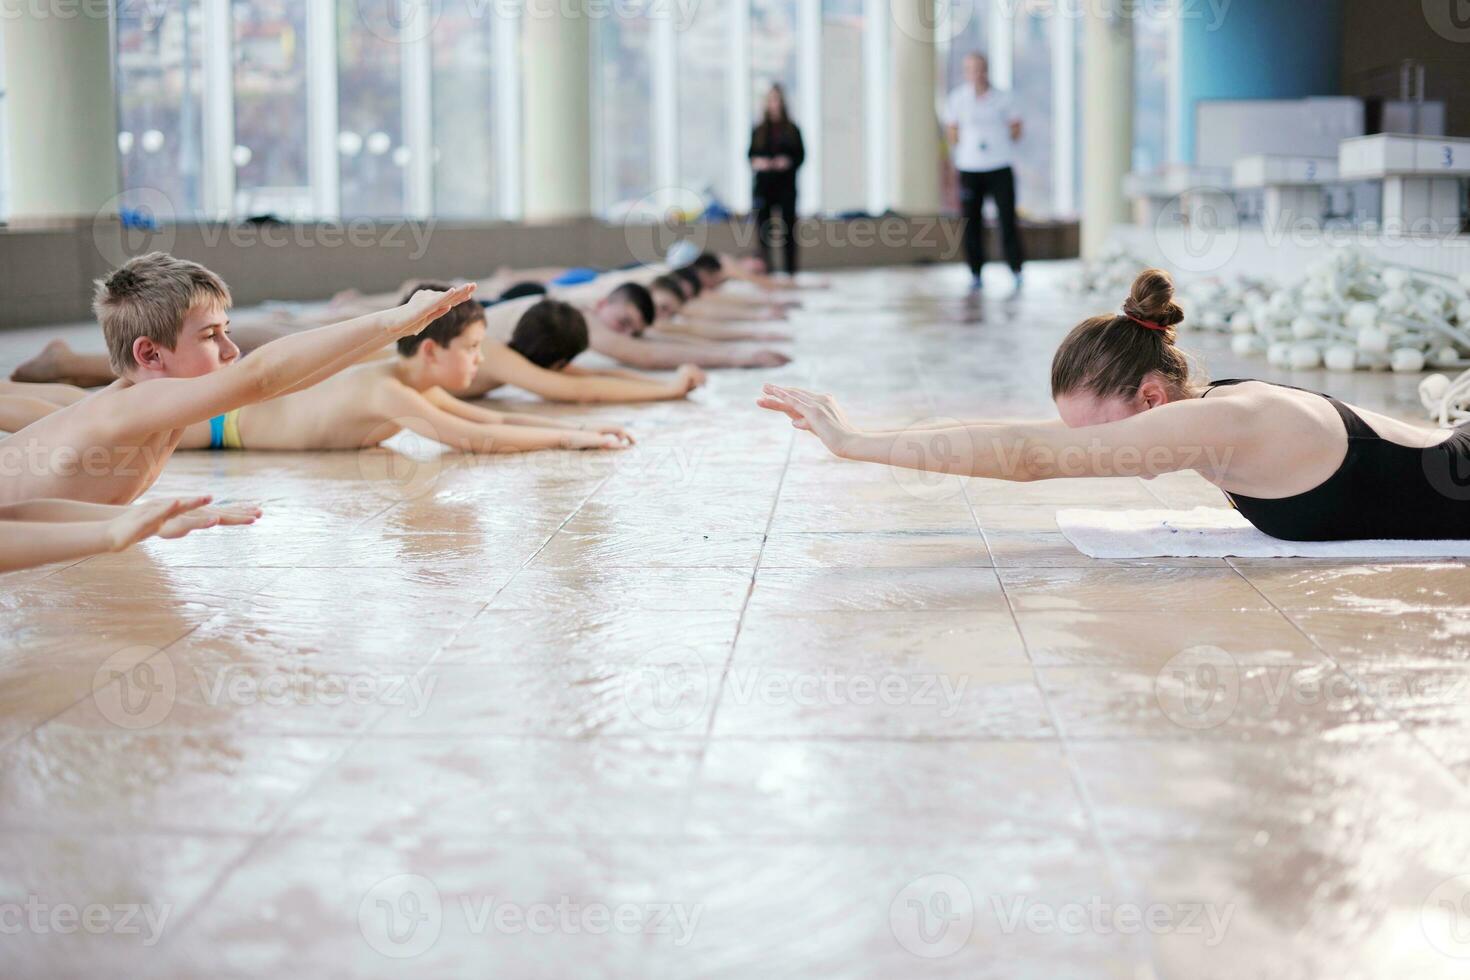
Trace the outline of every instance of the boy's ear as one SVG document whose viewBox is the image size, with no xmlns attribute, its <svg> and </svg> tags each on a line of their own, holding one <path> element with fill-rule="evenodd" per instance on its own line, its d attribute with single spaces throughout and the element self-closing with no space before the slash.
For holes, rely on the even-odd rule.
<svg viewBox="0 0 1470 980">
<path fill-rule="evenodd" d="M 161 369 L 163 367 L 162 358 L 163 348 L 148 337 L 139 337 L 134 340 L 132 351 L 135 363 L 141 368 Z"/>
</svg>

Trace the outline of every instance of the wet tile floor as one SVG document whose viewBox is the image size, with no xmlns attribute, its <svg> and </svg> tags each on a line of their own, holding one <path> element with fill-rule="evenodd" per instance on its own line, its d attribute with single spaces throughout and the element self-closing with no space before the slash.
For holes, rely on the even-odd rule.
<svg viewBox="0 0 1470 980">
<path fill-rule="evenodd" d="M 1048 413 L 1046 367 L 1062 332 L 1093 307 L 1056 289 L 1060 268 L 1036 267 L 1023 302 L 965 302 L 957 268 L 847 272 L 792 317 L 797 361 L 779 372 L 722 372 L 689 403 L 563 411 L 626 422 L 642 439 L 633 452 L 482 459 L 441 458 L 423 444 L 360 454 L 190 454 L 175 458 L 158 490 L 262 501 L 262 523 L 0 579 L 0 956 L 6 976 L 463 976 L 1466 977 L 1470 966 L 1470 578 L 1461 564 L 1088 560 L 1069 548 L 1052 521 L 1059 505 L 1188 506 L 1221 498 L 1195 477 L 1008 485 L 843 464 L 751 403 L 768 378 L 834 391 L 860 424 Z M 1413 417 L 1415 377 L 1306 375 L 1281 378 Z M 1217 337 L 1187 338 L 1216 378 L 1267 370 L 1234 362 Z M 36 347 L 39 331 L 0 336 L 0 369 Z"/>
</svg>

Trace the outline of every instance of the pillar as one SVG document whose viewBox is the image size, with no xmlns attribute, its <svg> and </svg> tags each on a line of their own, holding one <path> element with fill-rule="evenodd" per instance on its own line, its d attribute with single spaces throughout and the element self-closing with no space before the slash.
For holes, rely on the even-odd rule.
<svg viewBox="0 0 1470 980">
<path fill-rule="evenodd" d="M 936 62 L 934 0 L 893 0 L 893 16 L 889 26 L 890 93 L 888 142 L 889 206 L 902 214 L 937 214 L 940 208 L 941 133 L 935 109 Z"/>
<path fill-rule="evenodd" d="M 1129 222 L 1130 210 L 1124 191 L 1124 179 L 1131 169 L 1134 103 L 1132 18 L 1119 11 L 1120 3 L 1082 3 L 1084 21 L 1083 94 L 1083 138 L 1078 155 L 1083 174 L 1082 249 L 1084 258 L 1097 257 L 1114 225 Z"/>
<path fill-rule="evenodd" d="M 522 21 L 521 50 L 524 148 L 523 181 L 524 220 L 545 221 L 588 216 L 592 211 L 590 69 L 590 20 L 576 3 L 531 0 Z"/>
<path fill-rule="evenodd" d="M 95 217 L 102 208 L 111 208 L 119 187 L 109 5 L 103 0 L 82 0 L 74 5 L 25 3 L 18 0 L 0 0 L 0 29 L 4 43 L 11 220 Z"/>
</svg>

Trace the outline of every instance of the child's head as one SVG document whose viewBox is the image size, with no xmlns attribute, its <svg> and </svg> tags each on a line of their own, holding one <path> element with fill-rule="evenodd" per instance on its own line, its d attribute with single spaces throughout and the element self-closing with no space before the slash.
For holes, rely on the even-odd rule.
<svg viewBox="0 0 1470 980">
<path fill-rule="evenodd" d="M 596 304 L 596 312 L 602 323 L 615 332 L 637 337 L 650 327 L 656 319 L 657 312 L 653 298 L 648 289 L 639 284 L 629 282 L 617 287 Z"/>
<path fill-rule="evenodd" d="M 702 252 L 690 265 L 699 276 L 703 289 L 713 289 L 723 284 L 727 277 L 723 264 L 716 254 L 709 252 Z"/>
<path fill-rule="evenodd" d="M 682 266 L 671 274 L 679 278 L 684 287 L 686 301 L 697 297 L 703 290 L 702 281 L 698 272 L 691 266 Z"/>
<path fill-rule="evenodd" d="M 453 390 L 467 387 L 473 382 L 482 358 L 481 348 L 486 325 L 484 308 L 476 301 L 467 299 L 430 323 L 418 334 L 400 338 L 397 343 L 399 354 L 403 357 L 419 359 L 428 370 L 430 379 L 437 385 Z M 450 284 L 418 283 L 402 297 L 400 303 L 406 303 L 420 290 L 444 291 L 452 288 Z"/>
<path fill-rule="evenodd" d="M 228 309 L 233 302 L 227 285 L 217 276 L 199 264 L 156 251 L 130 260 L 97 283 L 92 308 L 102 328 L 111 364 L 118 376 L 134 379 L 152 377 L 190 378 L 210 373 L 238 359 L 239 350 L 228 337 Z"/>
<path fill-rule="evenodd" d="M 662 320 L 670 319 L 680 311 L 685 300 L 682 284 L 678 277 L 671 274 L 658 276 L 650 285 L 649 290 L 655 306 L 657 319 Z"/>
<path fill-rule="evenodd" d="M 575 306 L 561 301 L 548 299 L 540 301 L 528 309 L 519 320 L 507 346 L 540 367 L 558 371 L 589 347 L 589 338 L 585 317 Z"/>
<path fill-rule="evenodd" d="M 1184 310 L 1173 301 L 1173 283 L 1167 272 L 1149 268 L 1138 276 L 1120 314 L 1090 318 L 1073 329 L 1058 348 L 1052 364 L 1052 394 L 1062 418 L 1070 427 L 1085 426 L 1119 420 L 1192 394 L 1189 362 L 1177 344 L 1174 327 L 1184 319 Z"/>
</svg>

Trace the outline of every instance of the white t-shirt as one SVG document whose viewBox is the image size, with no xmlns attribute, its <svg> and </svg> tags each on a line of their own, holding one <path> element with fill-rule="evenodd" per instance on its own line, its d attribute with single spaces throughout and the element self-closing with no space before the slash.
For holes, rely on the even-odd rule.
<svg viewBox="0 0 1470 980">
<path fill-rule="evenodd" d="M 953 162 L 958 171 L 985 172 L 1012 166 L 1012 145 L 1009 124 L 1020 119 L 1013 107 L 1009 93 L 991 88 L 982 97 L 976 94 L 973 85 L 966 83 L 951 91 L 946 101 L 944 123 L 958 127 L 958 139 L 953 148 Z"/>
</svg>

